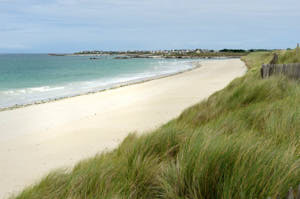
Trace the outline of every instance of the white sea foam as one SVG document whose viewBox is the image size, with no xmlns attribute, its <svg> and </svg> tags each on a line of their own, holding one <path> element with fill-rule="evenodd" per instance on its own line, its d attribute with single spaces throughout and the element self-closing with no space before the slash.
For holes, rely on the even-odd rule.
<svg viewBox="0 0 300 199">
<path fill-rule="evenodd" d="M 61 90 L 65 88 L 66 87 L 61 86 L 57 87 L 43 86 L 41 87 L 35 87 L 31 88 L 19 89 L 4 91 L 0 92 L 1 93 L 7 95 L 16 95 L 29 94 L 37 92 L 44 92 L 57 90 Z"/>
<path fill-rule="evenodd" d="M 29 92 L 44 92 L 57 90 L 61 90 L 65 88 L 65 87 L 62 86 L 58 87 L 43 86 L 41 87 L 29 88 Z"/>
</svg>

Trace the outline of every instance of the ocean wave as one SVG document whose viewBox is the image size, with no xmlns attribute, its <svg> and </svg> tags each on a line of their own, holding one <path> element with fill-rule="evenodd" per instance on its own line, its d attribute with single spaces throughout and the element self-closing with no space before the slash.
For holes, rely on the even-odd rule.
<svg viewBox="0 0 300 199">
<path fill-rule="evenodd" d="M 16 95 L 27 94 L 31 94 L 35 92 L 46 92 L 58 90 L 62 90 L 66 87 L 61 86 L 57 87 L 43 86 L 39 87 L 36 87 L 20 89 L 15 89 L 11 90 L 3 91 L 0 92 L 1 93 L 5 95 Z"/>
<path fill-rule="evenodd" d="M 18 105 L 32 104 L 33 103 L 43 101 L 47 101 L 61 98 L 74 96 L 86 93 L 95 92 L 103 90 L 112 88 L 119 85 L 125 85 L 142 81 L 153 78 L 158 77 L 169 75 L 195 67 L 194 61 L 188 60 L 175 60 L 171 61 L 167 60 L 161 60 L 151 63 L 151 67 L 146 68 L 144 71 L 124 73 L 118 75 L 113 77 L 103 77 L 99 79 L 85 81 L 73 82 L 68 82 L 63 85 L 55 86 L 49 86 L 51 85 L 36 87 L 27 88 L 4 90 L 6 91 L 0 91 L 0 108 L 13 106 L 17 104 Z"/>
</svg>

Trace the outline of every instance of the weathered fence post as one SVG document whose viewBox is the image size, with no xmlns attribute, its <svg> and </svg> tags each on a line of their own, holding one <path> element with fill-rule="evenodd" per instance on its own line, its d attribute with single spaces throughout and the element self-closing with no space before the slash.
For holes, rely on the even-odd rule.
<svg viewBox="0 0 300 199">
<path fill-rule="evenodd" d="M 262 79 L 263 77 L 264 79 L 264 72 L 265 64 L 263 64 L 260 71 Z"/>
<path fill-rule="evenodd" d="M 262 78 L 266 78 L 270 76 L 270 65 L 268 64 L 263 64 L 261 70 L 261 76 Z"/>
<path fill-rule="evenodd" d="M 300 54 L 299 49 L 300 51 L 299 46 L 299 42 L 297 45 L 296 52 L 296 56 L 299 56 L 299 52 Z"/>
<path fill-rule="evenodd" d="M 287 199 L 294 199 L 294 196 L 293 189 L 294 188 L 290 187 Z"/>
<path fill-rule="evenodd" d="M 278 54 L 276 53 L 274 53 L 274 55 L 271 61 L 270 60 L 270 64 L 277 64 L 278 60 Z"/>
<path fill-rule="evenodd" d="M 297 192 L 296 199 L 300 199 L 300 184 L 299 184 Z"/>
</svg>

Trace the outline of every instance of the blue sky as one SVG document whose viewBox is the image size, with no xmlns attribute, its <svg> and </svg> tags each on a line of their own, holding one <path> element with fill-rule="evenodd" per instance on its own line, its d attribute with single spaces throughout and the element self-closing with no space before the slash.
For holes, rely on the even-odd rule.
<svg viewBox="0 0 300 199">
<path fill-rule="evenodd" d="M 297 42 L 300 42 L 300 0 L 253 0 L 249 1 L 235 0 L 101 0 L 0 0 L 0 53 L 21 52 L 27 53 L 36 52 L 55 52 L 59 53 L 98 49 L 99 50 L 171 49 L 176 48 L 207 48 L 211 49 L 232 48 L 280 48 L 295 47 Z"/>
</svg>

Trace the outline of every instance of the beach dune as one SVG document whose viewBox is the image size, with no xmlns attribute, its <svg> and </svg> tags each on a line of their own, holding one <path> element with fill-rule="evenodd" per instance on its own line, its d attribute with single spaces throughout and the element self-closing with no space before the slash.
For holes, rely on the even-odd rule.
<svg viewBox="0 0 300 199">
<path fill-rule="evenodd" d="M 154 129 L 176 117 L 185 109 L 192 105 L 201 101 L 216 91 L 225 87 L 231 80 L 244 74 L 246 70 L 244 63 L 238 59 L 225 59 L 223 60 L 210 60 L 201 62 L 201 67 L 176 75 L 141 83 L 92 94 L 79 96 L 41 104 L 0 112 L 0 198 L 5 198 L 28 185 L 32 184 L 53 169 L 62 167 L 69 168 L 82 159 L 90 157 L 102 151 L 114 148 L 131 132 L 143 133 Z"/>
</svg>

